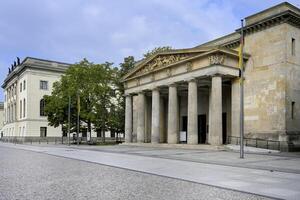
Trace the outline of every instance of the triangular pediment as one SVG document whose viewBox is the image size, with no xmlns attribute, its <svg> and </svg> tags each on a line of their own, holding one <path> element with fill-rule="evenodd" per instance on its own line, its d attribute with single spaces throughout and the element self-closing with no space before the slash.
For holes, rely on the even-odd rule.
<svg viewBox="0 0 300 200">
<path fill-rule="evenodd" d="M 201 56 L 208 56 L 212 64 L 212 62 L 216 62 L 216 59 L 221 59 L 225 57 L 219 56 L 213 56 L 217 53 L 221 53 L 222 55 L 229 54 L 238 57 L 238 52 L 230 49 L 224 48 L 215 47 L 211 47 L 209 48 L 198 48 L 179 50 L 173 50 L 166 52 L 158 53 L 152 56 L 151 57 L 139 62 L 138 63 L 133 70 L 126 75 L 123 79 L 125 81 L 132 78 L 139 77 L 164 68 L 168 68 L 179 63 L 182 63 Z"/>
<path fill-rule="evenodd" d="M 142 61 L 138 62 L 134 69 L 125 76 L 124 79 L 132 78 L 133 77 L 142 75 L 158 69 L 159 69 L 172 65 L 187 59 L 200 54 L 209 50 L 210 49 L 204 48 L 200 49 L 200 48 L 196 49 L 192 49 L 172 50 L 160 53 L 158 53 Z"/>
</svg>

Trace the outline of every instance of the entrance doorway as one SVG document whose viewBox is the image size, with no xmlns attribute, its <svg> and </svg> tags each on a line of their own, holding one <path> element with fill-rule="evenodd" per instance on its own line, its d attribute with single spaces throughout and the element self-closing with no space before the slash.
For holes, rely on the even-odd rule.
<svg viewBox="0 0 300 200">
<path fill-rule="evenodd" d="M 205 114 L 203 115 L 198 115 L 198 143 L 201 144 L 205 144 L 206 142 L 206 116 Z"/>
<path fill-rule="evenodd" d="M 181 134 L 184 134 L 182 132 L 185 132 L 185 135 L 182 139 L 180 135 L 181 140 L 180 138 L 180 143 L 187 143 L 187 118 L 188 120 L 187 116 L 182 116 L 182 124 Z M 184 138 L 186 139 L 183 139 Z"/>
<path fill-rule="evenodd" d="M 227 136 L 227 117 L 226 113 L 222 113 L 222 138 L 223 144 L 226 144 Z"/>
</svg>

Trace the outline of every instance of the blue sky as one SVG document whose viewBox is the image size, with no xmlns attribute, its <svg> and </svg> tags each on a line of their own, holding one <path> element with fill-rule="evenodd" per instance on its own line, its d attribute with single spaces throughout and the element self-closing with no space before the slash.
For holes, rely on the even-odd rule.
<svg viewBox="0 0 300 200">
<path fill-rule="evenodd" d="M 125 56 L 133 55 L 138 59 L 147 51 L 157 46 L 171 46 L 175 48 L 185 48 L 192 47 L 207 41 L 231 32 L 240 26 L 240 19 L 282 2 L 277 0 L 151 0 L 25 0 L 0 0 L 0 79 L 2 83 L 7 74 L 8 68 L 18 55 L 22 60 L 28 56 L 60 61 L 71 63 L 77 62 L 84 58 L 97 63 L 101 63 L 106 61 L 113 62 L 117 65 L 121 62 Z M 288 2 L 300 7 L 300 0 L 292 0 Z M 3 93 L 0 92 L 0 101 L 3 101 Z"/>
</svg>

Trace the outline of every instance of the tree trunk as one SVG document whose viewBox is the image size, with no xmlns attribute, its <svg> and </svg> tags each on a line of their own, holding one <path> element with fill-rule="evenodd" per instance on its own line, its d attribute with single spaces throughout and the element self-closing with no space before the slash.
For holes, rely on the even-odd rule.
<svg viewBox="0 0 300 200">
<path fill-rule="evenodd" d="M 88 130 L 87 137 L 87 142 L 90 142 L 91 140 L 91 120 L 88 120 L 88 124 L 87 122 L 88 126 Z"/>
</svg>

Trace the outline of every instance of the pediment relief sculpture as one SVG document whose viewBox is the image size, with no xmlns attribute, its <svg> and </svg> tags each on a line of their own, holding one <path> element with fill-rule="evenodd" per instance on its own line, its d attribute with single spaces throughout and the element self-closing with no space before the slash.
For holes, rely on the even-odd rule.
<svg viewBox="0 0 300 200">
<path fill-rule="evenodd" d="M 160 68 L 177 62 L 185 59 L 190 56 L 187 55 L 189 54 L 176 54 L 174 55 L 160 55 L 158 56 L 148 63 L 140 70 L 136 73 L 136 75 L 140 75 L 145 73 L 150 72 L 156 68 Z"/>
<path fill-rule="evenodd" d="M 208 57 L 210 65 L 220 64 L 224 64 L 225 58 L 226 56 L 224 54 L 218 53 L 216 54 L 211 55 Z"/>
</svg>

